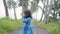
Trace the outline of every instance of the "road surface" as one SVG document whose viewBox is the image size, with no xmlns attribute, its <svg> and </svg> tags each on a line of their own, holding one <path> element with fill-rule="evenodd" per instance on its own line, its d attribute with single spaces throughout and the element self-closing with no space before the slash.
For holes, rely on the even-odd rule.
<svg viewBox="0 0 60 34">
<path fill-rule="evenodd" d="M 49 32 L 39 27 L 38 27 L 34 24 L 32 24 L 34 30 L 34 34 L 51 34 Z M 13 31 L 9 34 L 20 34 L 20 30 L 14 30 L 16 31 Z"/>
</svg>

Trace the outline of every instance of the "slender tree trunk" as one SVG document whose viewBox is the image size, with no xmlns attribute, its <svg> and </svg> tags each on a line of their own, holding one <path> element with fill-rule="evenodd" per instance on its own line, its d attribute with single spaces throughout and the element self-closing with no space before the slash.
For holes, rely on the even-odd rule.
<svg viewBox="0 0 60 34">
<path fill-rule="evenodd" d="M 45 9 L 45 14 L 44 21 L 47 25 L 48 20 L 49 19 L 47 19 L 49 15 L 48 12 L 49 12 L 48 9 L 48 0 L 45 0 L 47 1 L 43 1 L 47 3 L 47 5 L 44 4 L 46 11 Z"/>
<path fill-rule="evenodd" d="M 15 8 L 13 8 L 14 10 L 14 14 L 16 21 L 17 19 L 16 12 Z"/>
<path fill-rule="evenodd" d="M 42 10 L 42 15 L 40 21 L 42 21 L 44 12 L 44 7 L 46 6 L 43 6 L 43 9 L 40 7 Z M 41 0 L 43 3 L 44 4 L 43 0 Z"/>
<path fill-rule="evenodd" d="M 3 0 L 4 5 L 6 13 L 6 16 L 9 16 L 7 7 L 6 2 L 7 1 Z"/>
<path fill-rule="evenodd" d="M 44 11 L 43 9 L 42 14 L 40 21 L 42 21 L 43 17 L 43 13 Z"/>
<path fill-rule="evenodd" d="M 56 16 L 55 13 L 56 10 L 54 8 L 54 12 L 53 17 L 55 23 L 56 18 L 54 17 Z"/>
</svg>

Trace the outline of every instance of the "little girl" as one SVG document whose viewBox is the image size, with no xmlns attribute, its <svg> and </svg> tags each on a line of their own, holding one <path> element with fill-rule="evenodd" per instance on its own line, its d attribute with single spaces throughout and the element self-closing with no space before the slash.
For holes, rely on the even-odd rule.
<svg viewBox="0 0 60 34">
<path fill-rule="evenodd" d="M 22 15 L 22 20 L 24 24 L 24 26 L 21 31 L 20 34 L 34 34 L 33 31 L 31 24 L 32 17 L 31 12 L 30 10 L 25 10 Z"/>
</svg>

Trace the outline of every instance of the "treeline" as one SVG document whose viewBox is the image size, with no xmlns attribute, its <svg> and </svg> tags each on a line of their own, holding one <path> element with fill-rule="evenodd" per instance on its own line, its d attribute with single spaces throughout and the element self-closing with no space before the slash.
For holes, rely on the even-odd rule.
<svg viewBox="0 0 60 34">
<path fill-rule="evenodd" d="M 6 12 L 6 16 L 9 16 L 8 11 L 8 7 L 9 9 L 13 8 L 14 9 L 14 13 L 15 19 L 17 19 L 16 15 L 17 17 L 15 8 L 20 7 L 21 5 L 22 9 L 23 10 L 28 9 L 28 5 L 32 6 L 30 8 L 30 9 L 32 12 L 33 14 L 36 10 L 37 13 L 38 8 L 41 8 L 42 12 L 42 15 L 40 21 L 42 21 L 46 23 L 47 23 L 52 20 L 49 19 L 52 18 L 55 20 L 57 20 L 57 16 L 58 17 L 60 17 L 60 0 L 31 0 L 33 1 L 27 0 L 20 0 L 16 1 L 12 0 L 6 0 L 8 1 L 4 0 L 3 1 L 5 8 Z M 43 3 L 43 8 L 38 5 L 40 1 Z M 44 20 L 43 18 L 44 16 Z M 29 4 L 30 3 L 32 4 Z M 51 16 L 50 17 L 50 15 L 51 15 Z M 58 19 L 59 19 L 60 18 L 58 18 Z"/>
</svg>

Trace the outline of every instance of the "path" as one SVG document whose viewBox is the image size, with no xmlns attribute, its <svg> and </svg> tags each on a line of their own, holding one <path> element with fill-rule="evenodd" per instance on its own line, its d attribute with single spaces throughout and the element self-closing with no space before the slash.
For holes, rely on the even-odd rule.
<svg viewBox="0 0 60 34">
<path fill-rule="evenodd" d="M 35 34 L 51 34 L 49 32 L 43 29 L 38 27 L 34 24 L 31 25 L 33 25 L 34 33 Z M 20 30 L 17 30 L 10 33 L 11 34 L 19 34 L 20 32 Z"/>
<path fill-rule="evenodd" d="M 35 34 L 51 34 L 49 32 L 39 27 L 38 27 L 34 24 L 33 23 L 34 33 Z"/>
</svg>

